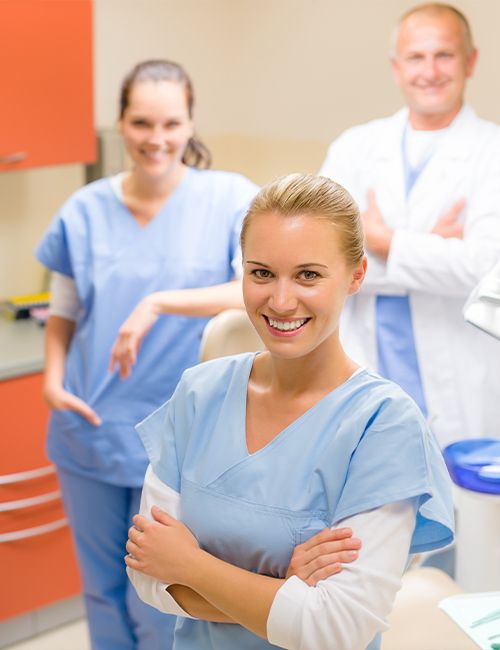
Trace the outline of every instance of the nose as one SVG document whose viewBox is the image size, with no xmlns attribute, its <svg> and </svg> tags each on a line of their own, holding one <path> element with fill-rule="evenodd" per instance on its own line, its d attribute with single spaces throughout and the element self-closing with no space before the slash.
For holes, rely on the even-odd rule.
<svg viewBox="0 0 500 650">
<path fill-rule="evenodd" d="M 155 145 L 160 146 L 163 144 L 163 128 L 159 125 L 154 127 L 153 127 L 149 133 L 148 142 Z"/>
<path fill-rule="evenodd" d="M 298 302 L 293 283 L 285 279 L 281 279 L 274 283 L 272 292 L 269 298 L 269 306 L 276 315 L 282 315 L 295 312 L 297 308 Z"/>
<path fill-rule="evenodd" d="M 431 80 L 435 80 L 439 75 L 439 73 L 436 58 L 432 55 L 428 55 L 423 61 L 423 66 L 422 73 L 426 79 Z"/>
</svg>

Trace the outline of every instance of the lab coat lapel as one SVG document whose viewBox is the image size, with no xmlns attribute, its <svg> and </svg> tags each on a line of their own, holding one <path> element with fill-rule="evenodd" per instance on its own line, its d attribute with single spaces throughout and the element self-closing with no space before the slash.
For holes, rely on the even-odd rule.
<svg viewBox="0 0 500 650">
<path fill-rule="evenodd" d="M 372 187 L 375 191 L 377 203 L 386 222 L 391 228 L 402 227 L 406 224 L 406 206 L 405 185 L 401 145 L 404 128 L 407 120 L 407 109 L 402 109 L 386 122 L 378 134 L 379 141 L 375 144 L 373 163 L 371 167 L 372 180 L 368 187 Z"/>
<path fill-rule="evenodd" d="M 470 107 L 464 106 L 453 122 L 436 151 L 417 180 L 408 198 L 409 228 L 420 231 L 430 231 L 438 219 L 458 201 L 463 195 L 462 179 L 465 174 L 460 171 L 460 167 L 466 168 L 472 149 L 470 144 L 473 139 L 474 127 L 477 118 Z"/>
</svg>

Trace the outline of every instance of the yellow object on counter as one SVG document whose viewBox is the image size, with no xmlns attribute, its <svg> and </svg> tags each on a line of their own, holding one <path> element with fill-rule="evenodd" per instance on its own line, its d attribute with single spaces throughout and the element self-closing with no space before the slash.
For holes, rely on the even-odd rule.
<svg viewBox="0 0 500 650">
<path fill-rule="evenodd" d="M 1 311 L 6 317 L 12 320 L 24 319 L 30 317 L 30 309 L 37 307 L 47 307 L 50 302 L 50 292 L 40 292 L 38 293 L 28 294 L 15 296 L 11 296 L 1 303 Z"/>
</svg>

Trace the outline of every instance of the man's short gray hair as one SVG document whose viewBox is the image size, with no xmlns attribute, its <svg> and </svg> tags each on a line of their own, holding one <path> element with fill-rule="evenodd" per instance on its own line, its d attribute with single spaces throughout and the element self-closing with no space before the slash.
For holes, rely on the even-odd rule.
<svg viewBox="0 0 500 650">
<path fill-rule="evenodd" d="M 432 17 L 440 16 L 447 13 L 456 17 L 459 21 L 461 25 L 463 33 L 463 41 L 465 50 L 467 57 L 471 54 L 475 47 L 469 22 L 465 15 L 459 10 L 453 6 L 445 3 L 433 2 L 418 5 L 410 9 L 403 14 L 392 31 L 390 41 L 390 58 L 393 59 L 397 57 L 397 42 L 401 25 L 409 17 L 416 14 L 423 14 Z"/>
</svg>

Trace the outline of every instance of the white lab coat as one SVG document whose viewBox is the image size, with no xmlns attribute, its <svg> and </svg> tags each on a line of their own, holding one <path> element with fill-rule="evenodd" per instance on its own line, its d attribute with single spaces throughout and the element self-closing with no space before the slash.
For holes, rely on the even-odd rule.
<svg viewBox="0 0 500 650">
<path fill-rule="evenodd" d="M 345 186 L 357 201 L 361 210 L 366 209 L 366 190 L 373 188 L 381 211 L 387 224 L 395 230 L 387 263 L 371 256 L 367 276 L 359 294 L 348 299 L 341 327 L 341 337 L 348 353 L 360 363 L 376 370 L 375 299 L 376 294 L 409 294 L 416 347 L 430 423 L 442 446 L 458 439 L 500 435 L 500 345 L 463 321 L 462 309 L 469 293 L 500 256 L 500 127 L 478 118 L 470 107 L 465 106 L 457 116 L 406 200 L 401 144 L 403 130 L 407 121 L 407 108 L 392 116 L 349 129 L 333 142 L 320 172 Z M 463 214 L 464 239 L 445 239 L 430 233 L 437 219 L 462 197 L 467 201 Z"/>
</svg>

